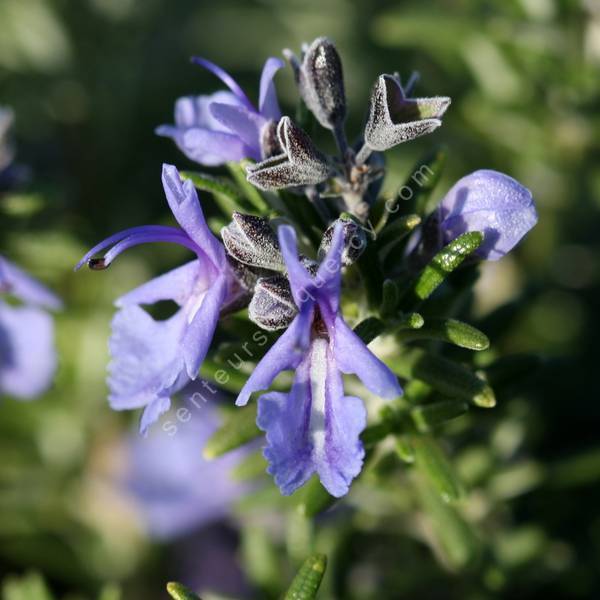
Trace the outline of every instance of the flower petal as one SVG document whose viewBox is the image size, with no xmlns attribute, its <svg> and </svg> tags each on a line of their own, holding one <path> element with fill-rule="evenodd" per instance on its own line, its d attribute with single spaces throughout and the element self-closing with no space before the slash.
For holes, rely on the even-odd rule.
<svg viewBox="0 0 600 600">
<path fill-rule="evenodd" d="M 489 170 L 479 170 L 460 179 L 450 190 L 440 204 L 441 217 L 442 221 L 440 227 L 447 242 L 468 231 L 480 231 L 484 233 L 484 242 L 476 252 L 480 257 L 490 260 L 497 260 L 510 251 L 537 222 L 537 213 L 531 192 L 514 179 L 497 171 Z"/>
<path fill-rule="evenodd" d="M 193 57 L 192 62 L 205 68 L 215 75 L 236 95 L 238 99 L 246 105 L 249 110 L 255 110 L 252 104 L 245 93 L 233 78 L 227 72 L 217 65 L 206 59 L 199 57 Z"/>
<path fill-rule="evenodd" d="M 189 324 L 182 341 L 182 351 L 189 379 L 195 379 L 212 341 L 219 318 L 221 308 L 225 301 L 227 290 L 227 275 L 222 273 L 211 285 L 194 315 L 188 315 Z"/>
<path fill-rule="evenodd" d="M 312 310 L 302 310 L 288 328 L 268 351 L 257 365 L 240 392 L 235 405 L 242 406 L 246 405 L 252 393 L 256 391 L 267 389 L 278 374 L 285 370 L 295 369 L 301 361 L 307 346 L 309 330 L 312 319 Z"/>
<path fill-rule="evenodd" d="M 257 160 L 261 160 L 260 135 L 261 129 L 265 122 L 264 118 L 254 112 L 249 111 L 244 107 L 228 105 L 229 104 L 211 103 L 210 110 L 215 119 L 241 139 L 252 152 L 249 157 Z"/>
<path fill-rule="evenodd" d="M 184 129 L 168 125 L 162 125 L 155 130 L 155 134 L 173 139 L 179 148 L 190 160 L 206 166 L 218 166 L 230 161 L 238 161 L 246 157 L 249 151 L 243 141 L 233 134 L 200 127 L 195 127 Z"/>
<path fill-rule="evenodd" d="M 204 278 L 202 274 L 202 263 L 197 259 L 153 279 L 122 296 L 115 302 L 116 306 L 121 307 L 139 304 L 153 304 L 162 300 L 173 300 L 181 307 L 188 301 L 193 292 L 198 290 Z"/>
<path fill-rule="evenodd" d="M 278 228 L 278 238 L 280 247 L 286 266 L 293 296 L 297 306 L 300 307 L 306 302 L 315 299 L 309 290 L 313 284 L 313 279 L 301 263 L 298 256 L 297 243 L 295 230 L 291 226 L 283 225 Z"/>
<path fill-rule="evenodd" d="M 273 393 L 262 396 L 259 400 L 257 426 L 266 432 L 267 445 L 263 453 L 269 462 L 268 472 L 273 475 L 283 495 L 289 495 L 306 482 L 316 470 L 326 490 L 337 498 L 347 493 L 352 480 L 361 470 L 364 452 L 359 436 L 366 424 L 366 412 L 362 403 L 358 398 L 344 396 L 342 379 L 326 339 L 315 339 L 296 371 L 293 385 L 289 394 Z"/>
<path fill-rule="evenodd" d="M 159 396 L 147 405 L 142 414 L 140 421 L 139 430 L 142 435 L 146 436 L 150 427 L 166 412 L 170 409 L 171 405 L 170 397 Z"/>
<path fill-rule="evenodd" d="M 177 99 L 175 106 L 175 123 L 178 129 L 189 129 L 195 127 L 204 128 L 215 131 L 226 131 L 226 129 L 212 114 L 210 108 L 211 104 L 215 102 L 236 106 L 245 106 L 234 94 L 224 91 L 220 91 L 210 95 L 188 96 Z"/>
<path fill-rule="evenodd" d="M 61 308 L 62 304 L 61 300 L 51 291 L 11 262 L 0 256 L 0 288 L 4 291 L 14 296 L 23 302 L 38 306 L 56 310 Z"/>
<path fill-rule="evenodd" d="M 321 305 L 325 300 L 328 309 L 323 316 L 327 319 L 329 315 L 333 315 L 337 313 L 339 306 L 339 300 L 341 285 L 342 254 L 344 247 L 344 226 L 342 222 L 338 220 L 335 225 L 330 247 L 326 255 L 322 261 L 315 277 L 315 281 L 320 290 L 319 296 Z"/>
<path fill-rule="evenodd" d="M 305 365 L 298 368 L 292 389 L 288 394 L 273 392 L 260 397 L 258 403 L 257 426 L 265 432 L 267 445 L 262 453 L 269 463 L 267 472 L 274 476 L 274 480 L 283 495 L 290 495 L 307 481 L 315 471 L 311 453 L 312 447 L 309 435 L 310 407 L 310 386 L 308 378 L 308 360 Z"/>
<path fill-rule="evenodd" d="M 162 179 L 164 190 L 170 207 L 177 221 L 190 237 L 208 257 L 219 271 L 225 265 L 225 253 L 222 245 L 213 234 L 206 223 L 196 191 L 191 181 L 182 181 L 176 168 L 171 165 L 163 164 Z"/>
<path fill-rule="evenodd" d="M 273 79 L 277 71 L 284 66 L 284 62 L 277 58 L 271 57 L 266 61 L 261 74 L 259 100 L 259 113 L 268 120 L 279 121 L 281 114 Z"/>
<path fill-rule="evenodd" d="M 0 301 L 0 395 L 9 395 L 25 400 L 30 400 L 41 394 L 50 386 L 57 364 L 57 360 L 54 344 L 54 326 L 51 316 L 39 308 L 28 306 L 14 307 Z"/>
<path fill-rule="evenodd" d="M 397 378 L 387 366 L 374 355 L 362 341 L 348 326 L 339 314 L 335 322 L 334 353 L 339 369 L 345 374 L 356 374 L 365 386 L 375 394 L 383 398 L 393 399 L 401 395 L 402 391 Z"/>
<path fill-rule="evenodd" d="M 328 348 L 327 365 L 326 398 L 324 419 L 325 429 L 325 441 L 322 452 L 316 453 L 314 459 L 321 482 L 331 495 L 339 498 L 348 492 L 352 480 L 361 472 L 365 452 L 360 439 L 360 434 L 366 426 L 367 416 L 363 402 L 358 398 L 350 396 L 344 396 L 343 381 L 335 360 Z"/>
<path fill-rule="evenodd" d="M 122 410 L 142 407 L 148 405 L 160 397 L 169 397 L 173 393 L 181 389 L 189 380 L 185 371 L 183 357 L 180 346 L 187 328 L 186 312 L 181 309 L 166 321 L 156 321 L 139 306 L 134 305 L 125 307 L 117 312 L 112 322 L 112 332 L 109 344 L 111 359 L 108 382 L 110 390 L 109 403 L 114 410 Z"/>
</svg>

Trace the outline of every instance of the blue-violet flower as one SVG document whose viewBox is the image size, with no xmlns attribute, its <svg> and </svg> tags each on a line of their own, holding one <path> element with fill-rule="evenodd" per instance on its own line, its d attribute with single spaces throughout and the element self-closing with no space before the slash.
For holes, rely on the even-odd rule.
<svg viewBox="0 0 600 600">
<path fill-rule="evenodd" d="M 275 136 L 275 127 L 281 116 L 273 80 L 275 73 L 284 65 L 280 59 L 272 57 L 266 61 L 261 75 L 258 108 L 257 110 L 245 93 L 232 77 L 222 69 L 206 59 L 194 58 L 194 62 L 204 67 L 220 78 L 231 91 L 219 91 L 211 95 L 187 96 L 178 99 L 175 106 L 175 125 L 161 125 L 156 130 L 156 134 L 172 138 L 183 153 L 193 161 L 208 166 L 217 166 L 229 161 L 238 161 L 244 158 L 250 158 L 258 161 L 281 152 Z"/>
<path fill-rule="evenodd" d="M 439 204 L 436 215 L 439 225 L 440 247 L 467 231 L 481 231 L 484 235 L 484 240 L 476 253 L 481 259 L 498 260 L 511 250 L 537 222 L 538 218 L 531 192 L 516 180 L 500 172 L 485 169 L 476 171 L 460 179 L 449 191 Z"/>
<path fill-rule="evenodd" d="M 263 453 L 269 462 L 268 472 L 273 475 L 283 494 L 288 495 L 302 485 L 316 472 L 325 488 L 334 496 L 339 497 L 347 493 L 352 480 L 361 470 L 364 452 L 359 436 L 366 423 L 366 412 L 361 399 L 344 395 L 342 373 L 355 373 L 369 390 L 383 398 L 394 398 L 402 393 L 397 378 L 366 346 L 345 322 L 339 310 L 342 256 L 344 232 L 341 222 L 335 229 L 330 249 L 313 277 L 299 261 L 294 230 L 287 225 L 278 229 L 279 242 L 286 265 L 293 297 L 299 311 L 289 327 L 258 364 L 238 396 L 237 405 L 245 405 L 252 392 L 268 388 L 278 373 L 288 369 L 295 370 L 295 377 L 290 393 L 270 392 L 259 398 L 257 424 L 266 434 L 267 445 Z"/>
<path fill-rule="evenodd" d="M 118 299 L 115 303 L 119 309 L 112 322 L 112 333 L 109 344 L 112 361 L 109 366 L 109 401 L 112 409 L 121 410 L 145 407 L 140 424 L 142 434 L 170 407 L 170 397 L 196 377 L 212 340 L 221 309 L 239 296 L 241 289 L 227 260 L 223 246 L 207 226 L 195 188 L 190 181 L 183 182 L 174 166 L 163 165 L 162 182 L 168 203 L 181 228 L 162 226 L 145 226 L 132 228 L 113 235 L 90 250 L 77 265 L 76 270 L 86 263 L 93 269 L 105 269 L 121 252 L 135 245 L 152 242 L 166 242 L 179 244 L 186 247 L 196 254 L 196 259 L 148 282 Z M 172 300 L 180 307 L 169 319 L 156 321 L 140 306 L 153 304 L 162 300 Z M 97 259 L 93 256 L 111 246 L 103 258 Z"/>
</svg>

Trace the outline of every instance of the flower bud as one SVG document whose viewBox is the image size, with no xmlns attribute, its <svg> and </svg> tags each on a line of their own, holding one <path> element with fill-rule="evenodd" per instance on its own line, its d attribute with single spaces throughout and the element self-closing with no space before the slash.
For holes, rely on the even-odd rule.
<svg viewBox="0 0 600 600">
<path fill-rule="evenodd" d="M 249 319 L 265 330 L 272 331 L 288 327 L 298 312 L 293 299 L 289 283 L 285 276 L 279 275 L 271 277 L 260 278 L 256 285 L 253 297 L 248 308 Z"/>
<path fill-rule="evenodd" d="M 277 271 L 285 271 L 285 265 L 279 247 L 277 237 L 271 227 L 267 218 L 260 217 L 234 212 L 232 216 L 232 222 L 221 230 L 222 239 L 228 254 L 240 262 L 248 266 Z"/>
<path fill-rule="evenodd" d="M 338 219 L 332 223 L 324 233 L 319 247 L 318 254 L 321 260 L 325 257 L 330 248 L 336 223 L 339 221 L 343 224 L 344 234 L 344 245 L 341 258 L 343 266 L 348 266 L 354 263 L 362 254 L 367 244 L 367 239 L 364 229 L 358 224 L 350 219 Z"/>
<path fill-rule="evenodd" d="M 399 80 L 391 75 L 380 75 L 373 89 L 370 103 L 368 120 L 365 129 L 364 136 L 366 145 L 372 150 L 379 151 L 385 151 L 396 145 L 416 138 L 420 136 L 431 132 L 441 125 L 441 118 L 450 104 L 450 98 L 446 97 L 418 98 L 406 98 Z"/>
<path fill-rule="evenodd" d="M 282 150 L 277 134 L 277 122 L 270 120 L 265 123 L 260 132 L 260 137 L 261 155 L 263 160 L 281 154 Z"/>
<path fill-rule="evenodd" d="M 439 229 L 443 243 L 447 243 L 464 233 L 471 231 L 480 231 L 484 236 L 484 241 L 475 253 L 482 259 L 497 260 L 510 251 L 537 222 L 537 214 L 531 192 L 514 179 L 497 171 L 489 170 L 478 170 L 460 179 L 450 190 L 443 199 L 438 208 Z"/>
<path fill-rule="evenodd" d="M 323 127 L 333 130 L 343 125 L 346 117 L 346 104 L 341 60 L 334 44 L 325 37 L 319 37 L 311 44 L 304 55 L 298 74 L 298 81 L 300 93 L 305 103 Z"/>
<path fill-rule="evenodd" d="M 277 129 L 277 134 L 283 153 L 261 162 L 247 167 L 247 178 L 250 183 L 264 190 L 269 190 L 310 185 L 315 185 L 324 181 L 329 177 L 330 168 L 324 155 L 317 150 L 309 136 L 301 129 L 294 124 L 289 117 L 283 117 L 279 122 Z"/>
</svg>

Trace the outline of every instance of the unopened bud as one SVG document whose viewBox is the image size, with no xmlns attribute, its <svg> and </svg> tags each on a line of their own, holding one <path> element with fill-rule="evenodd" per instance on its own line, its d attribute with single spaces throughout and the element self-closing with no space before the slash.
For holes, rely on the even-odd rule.
<svg viewBox="0 0 600 600">
<path fill-rule="evenodd" d="M 286 277 L 280 275 L 272 277 L 259 279 L 256 285 L 253 297 L 248 308 L 249 319 L 265 330 L 274 331 L 288 327 L 298 312 L 293 299 L 289 283 Z"/>
<path fill-rule="evenodd" d="M 305 103 L 323 127 L 333 130 L 338 128 L 344 123 L 346 116 L 346 103 L 341 60 L 334 44 L 328 39 L 324 37 L 315 39 L 305 52 L 298 74 L 300 93 Z"/>
<path fill-rule="evenodd" d="M 250 183 L 264 190 L 270 190 L 311 185 L 315 185 L 324 181 L 329 177 L 330 168 L 324 155 L 317 150 L 309 136 L 301 129 L 294 124 L 289 117 L 283 117 L 279 122 L 276 133 L 284 153 L 247 167 L 247 178 Z"/>
<path fill-rule="evenodd" d="M 358 224 L 350 219 L 338 219 L 328 227 L 328 229 L 324 232 L 318 252 L 320 260 L 325 257 L 330 248 L 336 223 L 339 221 L 343 224 L 344 238 L 344 244 L 341 258 L 343 266 L 348 266 L 354 263 L 361 255 L 366 247 L 367 241 L 366 235 L 364 229 Z"/>
<path fill-rule="evenodd" d="M 260 217 L 234 212 L 232 216 L 232 222 L 221 230 L 221 234 L 227 253 L 240 262 L 249 266 L 277 271 L 285 271 L 285 264 L 279 246 L 277 237 L 271 227 L 267 218 Z"/>
</svg>

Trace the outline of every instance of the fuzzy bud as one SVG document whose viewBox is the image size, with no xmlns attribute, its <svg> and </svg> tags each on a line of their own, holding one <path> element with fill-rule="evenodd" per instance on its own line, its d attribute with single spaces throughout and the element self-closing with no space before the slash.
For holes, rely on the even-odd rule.
<svg viewBox="0 0 600 600">
<path fill-rule="evenodd" d="M 385 151 L 396 145 L 429 133 L 441 126 L 441 118 L 450 104 L 450 98 L 446 97 L 418 98 L 407 98 L 397 77 L 390 75 L 380 75 L 374 87 L 370 102 L 369 115 L 364 134 L 365 142 L 370 149 L 376 151 Z"/>
<path fill-rule="evenodd" d="M 293 299 L 289 283 L 285 276 L 279 275 L 267 278 L 260 278 L 257 283 L 248 309 L 249 319 L 265 330 L 274 331 L 288 327 L 298 312 Z"/>
<path fill-rule="evenodd" d="M 344 236 L 344 245 L 341 258 L 343 266 L 348 266 L 354 263 L 362 254 L 367 244 L 367 239 L 364 229 L 357 223 L 350 219 L 342 219 L 337 220 L 330 225 L 323 235 L 318 252 L 319 258 L 322 260 L 326 255 L 330 248 L 336 223 L 339 221 L 343 224 Z"/>
<path fill-rule="evenodd" d="M 228 254 L 243 264 L 253 267 L 277 271 L 285 271 L 285 265 L 280 250 L 277 238 L 269 223 L 268 219 L 260 217 L 234 212 L 232 216 L 232 222 L 221 230 L 222 239 Z"/>
<path fill-rule="evenodd" d="M 324 181 L 329 177 L 330 168 L 324 155 L 317 150 L 309 136 L 301 129 L 294 124 L 289 117 L 283 117 L 279 122 L 277 129 L 277 134 L 283 153 L 251 166 L 247 167 L 247 178 L 250 183 L 264 190 L 270 190 L 311 185 L 315 185 Z"/>
<path fill-rule="evenodd" d="M 319 37 L 308 48 L 305 53 L 298 74 L 298 81 L 300 93 L 305 103 L 323 127 L 334 130 L 343 125 L 346 117 L 346 104 L 342 66 L 340 58 L 334 44 L 325 37 Z"/>
</svg>

